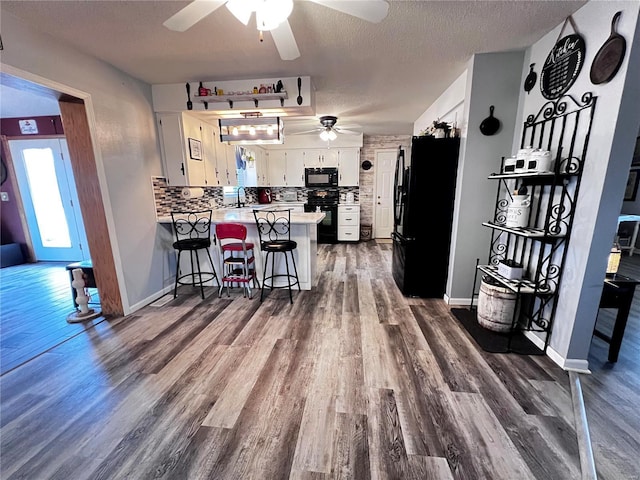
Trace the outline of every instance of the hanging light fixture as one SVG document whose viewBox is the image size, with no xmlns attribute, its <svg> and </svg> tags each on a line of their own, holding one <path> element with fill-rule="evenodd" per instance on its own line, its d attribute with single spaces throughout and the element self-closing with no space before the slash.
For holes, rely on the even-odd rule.
<svg viewBox="0 0 640 480">
<path fill-rule="evenodd" d="M 263 117 L 260 112 L 249 112 L 243 113 L 241 118 L 227 118 L 219 119 L 220 133 L 221 142 L 227 142 L 230 144 L 280 144 L 284 143 L 284 124 L 280 117 Z"/>
<path fill-rule="evenodd" d="M 226 5 L 230 12 L 241 22 L 247 26 L 253 12 L 256 12 L 256 23 L 258 31 L 267 31 L 275 29 L 283 22 L 287 20 L 293 9 L 293 0 L 228 0 Z"/>
</svg>

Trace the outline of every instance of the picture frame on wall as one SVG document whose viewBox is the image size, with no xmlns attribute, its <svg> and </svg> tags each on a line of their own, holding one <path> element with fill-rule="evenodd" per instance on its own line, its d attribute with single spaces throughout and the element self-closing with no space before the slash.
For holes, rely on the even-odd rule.
<svg viewBox="0 0 640 480">
<path fill-rule="evenodd" d="M 640 169 L 630 169 L 624 196 L 624 201 L 635 201 L 638 189 L 638 185 L 640 180 Z"/>
<path fill-rule="evenodd" d="M 201 141 L 193 138 L 189 138 L 189 144 L 190 158 L 196 160 L 202 160 L 202 156 Z"/>
</svg>

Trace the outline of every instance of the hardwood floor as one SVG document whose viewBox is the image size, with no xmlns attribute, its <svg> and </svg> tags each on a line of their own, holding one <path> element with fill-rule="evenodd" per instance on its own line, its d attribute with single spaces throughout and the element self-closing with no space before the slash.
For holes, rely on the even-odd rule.
<svg viewBox="0 0 640 480">
<path fill-rule="evenodd" d="M 99 317 L 90 322 L 71 324 L 66 321 L 67 315 L 74 310 L 71 293 L 69 274 L 65 267 L 71 262 L 40 262 L 13 266 L 0 269 L 0 332 L 1 336 L 0 347 L 0 373 L 5 373 L 43 352 L 81 332 L 105 318 Z M 92 302 L 99 301 L 96 290 L 91 288 Z"/>
<path fill-rule="evenodd" d="M 593 336 L 588 364 L 593 374 L 581 376 L 586 411 L 590 429 L 594 456 L 599 472 L 603 478 L 640 479 L 640 465 L 638 461 L 638 452 L 640 452 L 640 415 L 638 411 L 638 402 L 640 398 L 640 289 L 637 288 L 621 348 L 618 361 L 612 364 L 607 361 L 609 345 L 599 338 Z M 640 256 L 634 255 L 633 257 L 623 256 L 619 273 L 640 280 Z M 610 333 L 616 313 L 616 309 L 600 309 L 598 317 L 598 329 Z"/>
<path fill-rule="evenodd" d="M 162 308 L 148 306 L 128 318 L 106 319 L 1 377 L 0 434 L 0 476 L 4 479 L 119 479 L 123 478 L 220 479 L 563 479 L 581 478 L 568 375 L 547 358 L 485 353 L 479 350 L 442 301 L 403 298 L 390 277 L 390 244 L 369 243 L 322 245 L 319 250 L 319 285 L 315 290 L 297 293 L 291 306 L 286 291 L 272 292 L 262 303 L 237 296 L 218 298 L 212 290 L 203 302 L 197 293 L 183 293 Z M 624 453 L 611 441 L 612 454 L 599 467 L 602 479 L 619 479 L 615 464 Z"/>
</svg>

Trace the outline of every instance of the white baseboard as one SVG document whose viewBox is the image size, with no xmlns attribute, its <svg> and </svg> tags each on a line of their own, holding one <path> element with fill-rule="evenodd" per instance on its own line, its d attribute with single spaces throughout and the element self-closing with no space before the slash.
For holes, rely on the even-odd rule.
<svg viewBox="0 0 640 480">
<path fill-rule="evenodd" d="M 172 291 L 175 286 L 171 285 L 165 287 L 161 290 L 151 295 L 137 303 L 131 306 L 130 305 L 130 310 L 129 314 L 133 313 L 138 310 L 149 304 L 168 293 Z"/>
<path fill-rule="evenodd" d="M 590 374 L 591 372 L 588 368 L 588 360 L 570 359 L 566 359 L 551 347 L 547 347 L 546 354 L 551 360 L 565 370 L 579 373 Z M 526 331 L 528 332 L 524 332 L 526 337 L 540 349 L 544 349 L 544 341 L 533 332 Z"/>
<path fill-rule="evenodd" d="M 452 298 L 445 294 L 444 297 L 444 301 L 449 305 L 460 306 L 464 306 L 468 307 L 471 303 L 471 299 L 469 298 Z M 474 299 L 474 305 L 477 305 L 477 299 Z"/>
</svg>

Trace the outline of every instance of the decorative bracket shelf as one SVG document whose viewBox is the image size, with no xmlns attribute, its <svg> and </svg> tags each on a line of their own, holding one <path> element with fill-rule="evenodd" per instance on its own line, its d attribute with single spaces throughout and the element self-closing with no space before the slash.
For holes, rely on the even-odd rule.
<svg viewBox="0 0 640 480">
<path fill-rule="evenodd" d="M 228 102 L 229 108 L 233 109 L 234 101 L 254 101 L 255 108 L 259 108 L 259 100 L 280 100 L 281 107 L 284 107 L 284 100 L 289 98 L 286 91 L 275 93 L 252 94 L 230 95 L 194 96 L 194 98 L 205 106 L 205 109 L 208 109 L 208 102 Z"/>
</svg>

